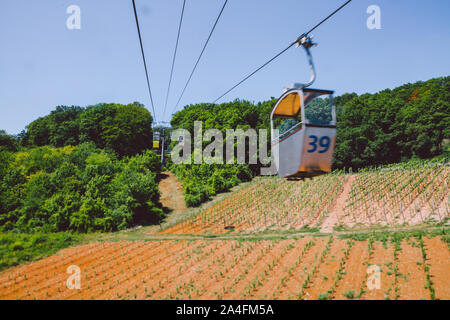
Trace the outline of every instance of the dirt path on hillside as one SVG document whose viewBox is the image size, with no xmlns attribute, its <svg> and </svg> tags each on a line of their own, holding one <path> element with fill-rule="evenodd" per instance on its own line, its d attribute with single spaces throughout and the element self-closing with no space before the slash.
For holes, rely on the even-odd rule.
<svg viewBox="0 0 450 320">
<path fill-rule="evenodd" d="M 159 184 L 159 188 L 161 196 L 160 200 L 167 212 L 171 214 L 176 214 L 182 212 L 184 212 L 187 208 L 185 204 L 183 193 L 182 184 L 174 174 L 170 172 L 161 172 L 161 179 Z"/>
<path fill-rule="evenodd" d="M 166 218 L 164 219 L 164 223 L 175 221 L 179 215 L 186 211 L 187 209 L 184 199 L 182 184 L 174 174 L 170 172 L 161 172 L 159 175 L 160 182 L 159 180 L 160 201 L 163 206 L 163 210 L 166 214 Z M 161 230 L 160 226 L 149 226 L 145 227 L 144 234 L 156 234 Z"/>
<path fill-rule="evenodd" d="M 350 175 L 346 178 L 341 194 L 337 198 L 334 203 L 333 208 L 322 224 L 321 231 L 323 233 L 329 233 L 333 231 L 333 227 L 337 226 L 340 222 L 342 218 L 345 214 L 344 212 L 344 208 L 354 180 L 355 180 L 356 175 Z"/>
</svg>

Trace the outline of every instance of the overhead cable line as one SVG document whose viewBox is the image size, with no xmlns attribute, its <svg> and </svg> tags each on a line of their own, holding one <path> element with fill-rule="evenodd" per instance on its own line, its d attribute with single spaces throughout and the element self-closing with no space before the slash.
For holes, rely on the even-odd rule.
<svg viewBox="0 0 450 320">
<path fill-rule="evenodd" d="M 284 49 L 251 73 L 245 77 L 240 81 L 212 102 L 212 104 L 216 103 L 218 101 L 223 97 L 240 85 L 251 77 L 266 66 L 277 58 L 293 46 L 300 42 L 300 40 L 307 36 L 318 27 L 342 9 L 352 1 L 353 0 L 349 0 L 341 6 L 316 25 L 307 32 L 302 34 L 296 40 L 290 44 Z"/>
<path fill-rule="evenodd" d="M 185 85 L 179 98 L 172 111 L 172 113 L 175 111 L 184 94 L 187 87 L 199 63 L 205 50 L 212 35 L 223 12 L 225 8 L 228 1 L 229 0 L 225 0 L 225 1 L 219 13 L 207 39 L 199 56 L 189 77 Z"/>
<path fill-rule="evenodd" d="M 223 97 L 240 85 L 266 66 L 285 52 L 289 49 L 294 45 L 297 43 L 295 42 L 293 42 L 287 47 L 273 57 L 258 68 L 254 71 L 248 75 L 236 84 L 231 88 L 224 93 L 212 102 L 212 104 L 216 103 L 218 101 Z"/>
<path fill-rule="evenodd" d="M 165 113 L 167 106 L 170 89 L 174 70 L 174 68 L 178 46 L 181 29 L 184 13 L 186 0 L 183 0 L 183 4 L 179 23 L 177 36 L 175 48 L 173 56 L 171 69 L 169 81 L 166 96 L 162 119 L 164 119 Z"/>
<path fill-rule="evenodd" d="M 153 99 L 150 84 L 148 72 L 143 46 L 141 34 L 140 29 L 139 22 L 136 9 L 135 0 L 132 0 L 137 29 L 138 34 L 142 56 L 144 66 L 149 94 L 153 113 L 153 117 L 156 123 L 156 115 L 154 107 Z"/>
<path fill-rule="evenodd" d="M 308 36 L 308 34 L 315 30 L 318 27 L 342 9 L 353 0 L 349 0 L 346 2 L 316 25 L 307 32 L 299 36 L 295 41 L 290 44 L 284 49 L 278 53 L 254 71 L 240 81 L 216 99 L 211 103 L 206 104 L 202 109 L 194 114 L 193 120 L 195 121 L 198 117 L 200 113 L 206 109 L 206 107 L 214 105 L 218 101 L 227 94 L 233 90 L 251 77 L 266 66 L 277 58 L 293 46 L 297 44 L 300 44 L 302 39 Z"/>
</svg>

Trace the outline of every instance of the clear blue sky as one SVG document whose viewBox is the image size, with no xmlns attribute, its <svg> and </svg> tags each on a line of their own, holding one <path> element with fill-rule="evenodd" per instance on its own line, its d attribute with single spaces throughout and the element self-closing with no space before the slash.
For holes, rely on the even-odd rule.
<svg viewBox="0 0 450 320">
<path fill-rule="evenodd" d="M 150 107 L 132 8 L 130 0 L 1 0 L 0 5 L 0 128 L 15 135 L 37 117 L 46 115 L 58 105 L 74 105 L 85 106 L 103 102 L 129 103 L 137 100 Z M 354 0 L 349 6 L 313 33 L 319 46 L 312 49 L 319 77 L 313 87 L 335 89 L 337 94 L 374 92 L 406 83 L 450 74 L 450 0 Z M 344 0 L 230 0 L 180 106 L 192 103 L 212 101 L 248 73 L 282 49 L 299 35 L 343 3 Z M 161 120 L 182 0 L 136 0 L 148 63 L 157 119 Z M 223 2 L 222 0 L 187 0 L 185 15 L 169 103 L 164 120 L 170 120 L 170 114 Z M 279 96 L 284 86 L 309 79 L 304 49 L 292 48 L 288 52 L 226 97 L 224 101 L 240 98 L 257 101 Z M 66 8 L 73 3 L 81 8 L 81 30 L 67 30 L 66 25 Z M 373 4 L 380 5 L 382 30 L 370 30 L 366 28 L 367 7 Z"/>
</svg>

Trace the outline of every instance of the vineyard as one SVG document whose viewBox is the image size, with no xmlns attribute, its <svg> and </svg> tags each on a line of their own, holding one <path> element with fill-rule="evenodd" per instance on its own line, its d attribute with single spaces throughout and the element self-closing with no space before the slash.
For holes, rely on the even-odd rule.
<svg viewBox="0 0 450 320">
<path fill-rule="evenodd" d="M 353 240 L 332 237 L 309 237 L 294 239 L 248 241 L 222 240 L 109 242 L 92 244 L 66 249 L 53 256 L 27 266 L 18 267 L 0 274 L 0 299 L 450 299 L 450 280 L 447 274 L 450 261 L 450 251 L 447 243 L 438 236 L 432 237 L 415 236 L 402 238 Z M 81 290 L 69 290 L 65 285 L 67 277 L 66 268 L 71 265 L 78 265 L 81 271 Z M 377 265 L 381 268 L 379 289 L 367 290 L 367 282 L 372 280 L 367 272 L 368 265 Z"/>
<path fill-rule="evenodd" d="M 2 113 L 0 120 L 0 300 L 146 300 L 146 316 L 161 311 L 170 318 L 258 317 L 287 318 L 293 313 L 305 317 L 306 300 L 450 300 L 450 93 L 449 28 L 449 0 L 409 5 L 411 1 L 284 1 L 167 1 L 35 1 L 2 1 L 2 44 L 0 90 Z M 35 308 L 11 308 L 16 315 Z M 418 50 L 411 50 L 419 34 L 421 43 Z M 324 40 L 326 46 L 315 54 L 315 47 Z M 298 303 L 276 303 L 271 300 L 294 300 Z M 98 308 L 101 316 L 112 308 Z"/>
<path fill-rule="evenodd" d="M 356 174 L 345 174 L 340 170 L 331 174 L 304 181 L 292 181 L 275 178 L 258 178 L 246 188 L 213 205 L 206 209 L 195 213 L 163 231 L 162 233 L 195 234 L 209 233 L 214 234 L 226 232 L 230 230 L 250 232 L 269 230 L 281 230 L 309 228 L 317 228 L 329 232 L 336 228 L 349 228 L 358 229 L 376 226 L 414 225 L 447 221 L 450 212 L 449 193 L 449 166 L 438 162 L 416 162 L 412 161 L 405 164 L 388 166 L 377 169 L 363 170 Z"/>
<path fill-rule="evenodd" d="M 310 300 L 349 299 L 371 300 L 376 299 L 450 299 L 450 237 L 448 233 L 449 201 L 449 168 L 447 164 L 434 161 L 414 161 L 404 164 L 362 170 L 357 173 L 338 171 L 306 181 L 293 181 L 271 177 L 259 177 L 203 208 L 182 215 L 182 220 L 173 220 L 156 234 L 145 228 L 91 238 L 84 244 L 64 249 L 52 256 L 0 272 L 0 300 L 13 299 L 27 300 L 40 299 L 115 299 L 122 300 L 145 299 L 297 299 Z M 68 270 L 75 267 L 79 270 L 80 289 L 70 289 Z"/>
</svg>

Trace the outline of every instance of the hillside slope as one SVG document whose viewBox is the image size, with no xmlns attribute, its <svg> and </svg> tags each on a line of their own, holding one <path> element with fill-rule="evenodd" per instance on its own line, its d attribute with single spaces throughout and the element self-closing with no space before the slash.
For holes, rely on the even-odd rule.
<svg viewBox="0 0 450 320">
<path fill-rule="evenodd" d="M 387 166 L 379 169 L 363 170 L 356 174 L 345 174 L 339 171 L 327 175 L 304 181 L 292 181 L 276 178 L 257 178 L 247 187 L 232 194 L 227 198 L 189 217 L 184 221 L 166 229 L 161 233 L 168 234 L 217 234 L 232 230 L 242 232 L 259 232 L 269 230 L 297 230 L 309 228 L 326 232 L 349 229 L 358 230 L 376 227 L 387 227 L 407 225 L 434 224 L 445 223 L 450 213 L 449 196 L 449 181 L 450 167 L 443 163 L 429 161 L 425 162 L 413 161 L 404 164 Z"/>
<path fill-rule="evenodd" d="M 417 234 L 405 237 L 396 235 L 390 238 L 342 239 L 334 237 L 305 237 L 289 239 L 246 241 L 226 240 L 129 241 L 97 243 L 66 249 L 53 256 L 31 264 L 0 272 L 0 300 L 15 299 L 25 300 L 42 299 L 101 299 L 133 300 L 138 299 L 359 299 L 369 300 L 390 299 L 450 299 L 448 272 L 450 253 L 443 237 Z M 68 276 L 66 271 L 69 266 L 79 266 L 81 274 L 80 290 L 71 290 L 66 287 Z M 379 265 L 380 271 L 379 286 L 368 289 L 368 265 Z"/>
</svg>

